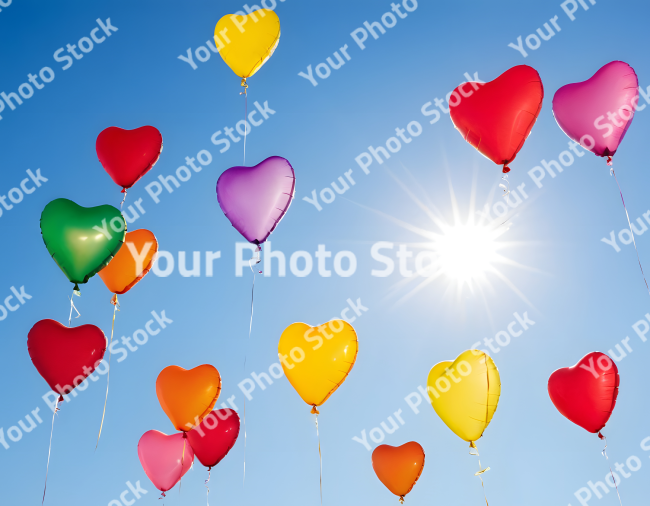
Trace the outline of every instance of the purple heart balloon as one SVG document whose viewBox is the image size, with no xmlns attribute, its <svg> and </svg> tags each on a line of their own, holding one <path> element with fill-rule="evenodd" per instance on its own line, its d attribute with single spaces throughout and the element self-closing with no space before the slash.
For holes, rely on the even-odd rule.
<svg viewBox="0 0 650 506">
<path fill-rule="evenodd" d="M 285 158 L 273 156 L 252 167 L 239 166 L 230 168 L 221 175 L 217 183 L 216 191 L 219 204 L 224 214 L 247 241 L 259 245 L 265 242 L 287 211 L 294 196 L 295 184 L 295 175 L 292 166 Z"/>
<path fill-rule="evenodd" d="M 631 123 L 637 106 L 638 98 L 638 79 L 632 67 L 621 61 L 613 61 L 600 68 L 591 78 L 583 82 L 565 85 L 557 91 L 553 99 L 553 113 L 561 129 L 572 139 L 598 156 L 613 156 Z"/>
</svg>

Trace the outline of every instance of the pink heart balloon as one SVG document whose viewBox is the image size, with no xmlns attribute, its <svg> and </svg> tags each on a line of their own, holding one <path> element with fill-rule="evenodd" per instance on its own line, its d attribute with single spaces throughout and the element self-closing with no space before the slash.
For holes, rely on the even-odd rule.
<svg viewBox="0 0 650 506">
<path fill-rule="evenodd" d="M 287 211 L 294 195 L 295 185 L 295 176 L 294 171 L 288 160 L 274 155 L 253 167 L 245 167 L 239 166 L 228 169 L 219 177 L 216 190 L 220 207 L 235 229 L 239 231 L 247 241 L 258 245 L 264 242 L 275 228 Z"/>
<path fill-rule="evenodd" d="M 586 81 L 565 85 L 557 91 L 553 99 L 553 113 L 561 129 L 572 139 L 598 156 L 613 156 L 622 140 L 633 119 L 639 95 L 638 90 L 638 80 L 635 72 L 628 64 L 621 61 L 614 61 L 605 65 Z"/>
<path fill-rule="evenodd" d="M 175 486 L 191 467 L 194 459 L 194 453 L 190 444 L 181 434 L 167 435 L 159 431 L 151 430 L 141 436 L 138 445 L 138 455 L 143 469 L 156 488 L 164 493 Z"/>
</svg>

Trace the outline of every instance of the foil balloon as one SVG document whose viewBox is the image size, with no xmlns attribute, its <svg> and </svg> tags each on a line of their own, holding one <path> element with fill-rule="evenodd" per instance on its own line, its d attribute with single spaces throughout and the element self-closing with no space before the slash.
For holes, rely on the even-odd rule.
<svg viewBox="0 0 650 506">
<path fill-rule="evenodd" d="M 567 136 L 599 157 L 610 157 L 615 154 L 633 120 L 639 98 L 637 74 L 628 64 L 621 61 L 613 61 L 603 66 L 588 80 L 563 86 L 555 94 L 553 101 L 553 113 L 558 124 Z"/>
<path fill-rule="evenodd" d="M 73 328 L 67 327 L 53 320 L 46 319 L 38 322 L 33 326 L 28 335 L 27 344 L 30 357 L 36 369 L 49 385 L 52 390 L 60 394 L 68 394 L 81 383 L 98 367 L 104 356 L 107 346 L 107 340 L 102 330 L 93 325 L 84 325 Z"/>
<path fill-rule="evenodd" d="M 318 413 L 317 407 L 322 405 L 346 379 L 356 360 L 358 349 L 357 333 L 350 324 L 342 320 L 332 320 L 324 325 L 312 327 L 304 323 L 294 323 L 283 331 L 278 346 L 278 352 L 285 375 L 298 394 L 308 405 L 313 406 L 312 413 Z"/>
<path fill-rule="evenodd" d="M 131 130 L 126 130 L 115 126 L 104 129 L 98 136 L 96 142 L 96 150 L 98 158 L 103 167 L 117 185 L 122 187 L 124 191 L 130 188 L 150 170 L 159 159 L 163 146 L 162 134 L 154 126 L 145 126 Z"/>
<path fill-rule="evenodd" d="M 221 392 L 221 377 L 217 369 L 211 365 L 207 364 L 188 370 L 178 366 L 168 366 L 159 374 L 156 383 L 156 392 L 161 406 L 177 430 L 187 432 L 199 425 L 205 416 L 211 412 Z"/>
<path fill-rule="evenodd" d="M 222 17 L 215 27 L 214 38 L 219 54 L 227 65 L 232 69 L 234 73 L 245 80 L 253 75 L 262 67 L 275 51 L 280 39 L 280 22 L 276 13 L 269 9 L 260 9 L 245 15 L 229 14 Z"/>
<path fill-rule="evenodd" d="M 213 411 L 204 417 L 200 424 L 187 433 L 187 436 L 195 455 L 202 465 L 210 469 L 218 464 L 228 453 L 236 443 L 240 429 L 240 420 L 238 414 L 232 409 L 225 408 Z"/>
<path fill-rule="evenodd" d="M 158 490 L 162 491 L 162 496 L 176 485 L 192 466 L 194 458 L 194 453 L 184 434 L 167 435 L 155 430 L 150 430 L 141 437 L 138 443 L 138 457 L 147 476 Z"/>
<path fill-rule="evenodd" d="M 380 481 L 394 494 L 399 497 L 400 503 L 404 503 L 404 497 L 411 491 L 421 475 L 425 461 L 425 454 L 421 445 L 416 442 L 408 442 L 398 447 L 394 447 L 389 445 L 381 445 L 375 448 L 372 454 L 372 465 L 375 472 Z"/>
<path fill-rule="evenodd" d="M 490 423 L 497 408 L 501 388 L 499 372 L 491 357 L 479 350 L 467 350 L 459 355 L 454 361 L 444 361 L 437 364 L 430 370 L 427 381 L 427 390 L 433 408 L 445 424 L 461 439 L 473 443 L 481 437 Z"/>
<path fill-rule="evenodd" d="M 295 192 L 295 178 L 294 171 L 290 163 L 285 159 L 274 155 L 253 167 L 233 167 L 225 171 L 218 180 L 216 190 L 219 204 L 224 214 L 247 241 L 257 245 L 264 243 L 288 210 Z"/>
<path fill-rule="evenodd" d="M 127 292 L 141 280 L 152 268 L 158 248 L 158 241 L 152 232 L 143 229 L 127 233 L 124 240 L 124 245 L 112 259 L 108 265 L 98 273 L 104 283 L 111 293 L 118 294 L 123 294 Z"/>
<path fill-rule="evenodd" d="M 541 110 L 544 93 L 541 78 L 536 70 L 526 65 L 520 65 L 511 68 L 492 81 L 485 83 L 463 83 L 452 92 L 449 99 L 449 109 L 451 120 L 466 141 L 486 157 L 498 165 L 503 165 L 503 173 L 510 172 L 509 166 L 523 146 L 531 131 Z"/>
<path fill-rule="evenodd" d="M 577 425 L 592 433 L 599 433 L 604 427 L 610 418 L 616 403 L 620 380 L 616 364 L 605 354 L 598 352 L 593 352 L 588 354 L 573 366 L 556 370 L 550 377 L 548 383 L 548 392 L 552 402 L 561 414 Z"/>
<path fill-rule="evenodd" d="M 89 279 L 106 266 L 122 247 L 126 232 L 126 223 L 119 210 L 112 206 L 106 205 L 90 208 L 84 208 L 67 199 L 57 199 L 46 205 L 42 213 L 40 223 L 42 236 L 48 251 L 54 260 L 71 282 L 75 284 L 75 290 L 78 290 L 78 284 L 86 283 Z"/>
</svg>

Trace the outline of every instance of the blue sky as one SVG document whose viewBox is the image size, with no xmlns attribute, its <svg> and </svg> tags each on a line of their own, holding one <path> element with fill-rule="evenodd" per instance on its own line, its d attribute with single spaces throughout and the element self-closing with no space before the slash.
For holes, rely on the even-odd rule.
<svg viewBox="0 0 650 506">
<path fill-rule="evenodd" d="M 577 3 L 573 22 L 558 2 L 418 2 L 418 8 L 361 50 L 350 34 L 390 10 L 390 1 L 277 1 L 283 33 L 275 55 L 249 82 L 249 111 L 256 101 L 274 111 L 247 139 L 246 159 L 249 166 L 275 154 L 289 159 L 296 172 L 296 198 L 269 242 L 286 256 L 287 275 L 257 275 L 253 332 L 248 339 L 251 275 L 236 276 L 236 242 L 244 242 L 219 210 L 214 187 L 221 172 L 243 162 L 243 141 L 221 154 L 210 137 L 244 118 L 239 81 L 216 53 L 194 67 L 179 58 L 207 43 L 220 16 L 244 8 L 241 2 L 35 2 L 15 0 L 0 10 L 0 92 L 16 92 L 29 76 L 49 66 L 55 78 L 14 110 L 0 111 L 0 195 L 5 195 L 38 168 L 47 181 L 0 217 L 2 235 L 0 300 L 22 286 L 31 298 L 0 322 L 0 378 L 5 386 L 0 421 L 8 448 L 0 447 L 4 505 L 39 501 L 45 472 L 51 412 L 42 398 L 48 387 L 32 365 L 25 344 L 30 327 L 45 317 L 67 323 L 71 286 L 46 252 L 39 230 L 39 216 L 47 202 L 64 196 L 83 206 L 119 205 L 122 195 L 96 159 L 95 138 L 104 127 L 154 125 L 163 133 L 164 149 L 158 164 L 128 194 L 127 206 L 141 199 L 145 212 L 129 229 L 149 228 L 177 263 L 171 276 L 150 275 L 120 300 L 115 337 L 130 336 L 163 310 L 172 323 L 113 366 L 107 413 L 99 449 L 93 452 L 105 394 L 105 376 L 63 406 L 55 425 L 47 505 L 108 504 L 138 481 L 147 492 L 135 504 L 154 503 L 158 494 L 143 472 L 137 457 L 137 441 L 146 430 L 174 431 L 155 396 L 155 379 L 164 366 L 214 364 L 224 377 L 220 403 L 231 397 L 241 411 L 244 395 L 237 384 L 276 363 L 279 335 L 293 321 L 322 324 L 359 299 L 365 309 L 353 324 L 359 335 L 359 356 L 349 378 L 320 410 L 324 500 L 327 504 L 394 504 L 395 499 L 373 475 L 370 451 L 351 438 L 370 432 L 401 408 L 404 424 L 382 441 L 395 446 L 415 439 L 426 449 L 425 469 L 407 504 L 480 504 L 483 499 L 474 459 L 424 400 L 417 415 L 404 399 L 425 384 L 430 367 L 503 330 L 525 312 L 535 324 L 493 355 L 501 375 L 502 395 L 494 420 L 478 444 L 482 463 L 492 468 L 483 476 L 491 504 L 580 504 L 574 493 L 591 481 L 603 481 L 608 469 L 599 439 L 562 418 L 549 400 L 545 383 L 554 369 L 572 365 L 591 350 L 607 352 L 627 337 L 632 351 L 618 363 L 621 385 L 617 406 L 606 430 L 610 463 L 643 462 L 619 487 L 624 503 L 645 499 L 650 469 L 646 401 L 650 347 L 631 327 L 648 313 L 649 301 L 632 246 L 622 244 L 617 235 L 627 224 L 615 183 L 604 161 L 588 153 L 538 187 L 527 171 L 568 151 L 568 140 L 551 115 L 551 99 L 560 85 L 585 80 L 604 64 L 618 58 L 635 67 L 643 91 L 649 86 L 647 4 L 637 1 Z M 509 176 L 513 188 L 524 183 L 528 198 L 509 213 L 501 253 L 526 268 L 498 264 L 501 275 L 459 293 L 444 276 L 407 297 L 424 279 L 406 280 L 397 269 L 386 278 L 371 274 L 386 267 L 370 254 L 379 241 L 393 243 L 392 260 L 402 244 L 416 255 L 425 241 L 413 228 L 439 231 L 408 191 L 449 224 L 454 222 L 454 197 L 463 223 L 474 201 L 477 210 L 499 202 L 500 169 L 464 142 L 445 113 L 432 125 L 420 109 L 464 82 L 466 72 L 487 82 L 519 63 L 539 71 L 546 91 L 542 111 Z M 243 440 L 213 472 L 211 498 L 214 503 L 306 504 L 318 502 L 318 444 L 310 411 L 283 376 L 247 402 L 246 486 L 242 488 Z M 650 131 L 650 112 L 639 110 L 614 160 L 632 221 L 648 211 L 645 139 Z M 289 256 L 300 250 L 314 256 L 320 244 L 333 254 L 349 250 L 358 260 L 353 275 L 321 277 L 315 264 L 311 274 L 298 278 L 289 267 Z M 82 315 L 74 324 L 93 323 L 110 335 L 110 293 L 96 276 L 74 301 Z M 382 165 L 375 162 L 366 175 L 354 160 L 417 120 L 423 132 Z M 156 204 L 145 187 L 171 174 L 202 150 L 210 152 L 213 161 L 172 193 L 164 191 Z M 116 31 L 65 70 L 53 57 L 57 50 L 76 43 L 109 18 Z M 205 471 L 198 462 L 164 504 L 187 504 L 205 500 Z M 212 276 L 183 277 L 178 268 L 179 253 L 221 251 Z M 507 45 L 534 32 L 556 15 L 561 30 L 526 57 Z M 319 192 L 352 168 L 355 185 L 320 210 L 302 199 Z M 299 74 L 319 65 L 347 43 L 350 61 L 314 86 Z M 14 442 L 6 432 L 37 408 L 43 422 Z M 642 260 L 650 271 L 650 233 L 636 237 Z M 614 490 L 587 504 L 616 504 Z M 600 240 L 615 231 L 620 252 Z"/>
</svg>

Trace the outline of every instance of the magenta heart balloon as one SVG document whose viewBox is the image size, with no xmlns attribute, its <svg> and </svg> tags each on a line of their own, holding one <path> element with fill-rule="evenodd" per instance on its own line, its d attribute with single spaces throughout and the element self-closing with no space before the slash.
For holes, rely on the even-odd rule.
<svg viewBox="0 0 650 506">
<path fill-rule="evenodd" d="M 279 156 L 273 156 L 252 167 L 237 166 L 226 170 L 219 178 L 216 189 L 220 207 L 235 229 L 239 231 L 247 241 L 258 245 L 264 243 L 285 214 L 289 207 L 294 195 L 295 185 L 295 173 L 289 161 Z"/>
<path fill-rule="evenodd" d="M 613 156 L 616 151 L 632 121 L 639 97 L 637 76 L 632 67 L 621 61 L 614 61 L 605 65 L 586 81 L 565 85 L 557 91 L 553 99 L 553 113 L 561 129 L 572 139 L 598 156 Z"/>
<path fill-rule="evenodd" d="M 175 486 L 191 467 L 194 459 L 194 453 L 190 444 L 181 434 L 167 435 L 158 431 L 150 430 L 141 437 L 138 444 L 138 455 L 142 466 L 146 474 L 157 489 L 164 493 Z"/>
</svg>

